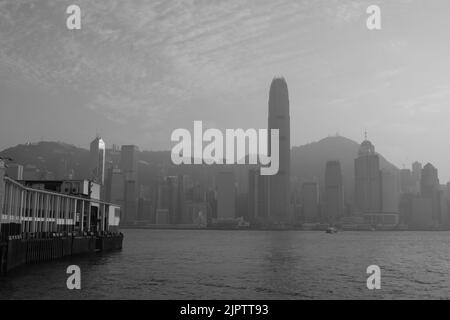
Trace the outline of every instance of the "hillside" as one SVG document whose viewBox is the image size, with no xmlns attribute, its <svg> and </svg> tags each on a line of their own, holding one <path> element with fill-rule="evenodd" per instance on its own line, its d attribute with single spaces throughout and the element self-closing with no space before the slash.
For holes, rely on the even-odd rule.
<svg viewBox="0 0 450 320">
<path fill-rule="evenodd" d="M 291 153 L 292 179 L 300 182 L 309 181 L 317 181 L 323 185 L 326 162 L 330 160 L 340 160 L 342 168 L 347 199 L 351 199 L 354 189 L 354 161 L 358 152 L 359 144 L 352 140 L 342 137 L 335 137 L 328 137 L 316 142 L 293 148 Z M 60 142 L 40 142 L 33 144 L 24 144 L 13 147 L 0 152 L 0 156 L 12 157 L 16 163 L 34 165 L 44 172 L 51 172 L 54 178 L 61 179 L 68 171 L 73 170 L 75 179 L 81 179 L 87 176 L 88 172 L 89 154 L 88 150 Z M 200 166 L 182 166 L 176 167 L 171 164 L 170 151 L 141 151 L 140 156 L 139 175 L 143 184 L 150 184 L 161 171 L 165 174 L 190 174 L 196 181 L 211 182 L 211 178 L 216 172 L 221 170 L 221 166 L 212 166 L 207 168 Z M 380 155 L 381 168 L 395 168 L 395 166 L 388 162 L 384 157 Z M 245 180 L 245 171 L 238 174 Z M 107 150 L 107 159 L 110 154 Z"/>
<path fill-rule="evenodd" d="M 344 179 L 344 185 L 347 199 L 352 198 L 354 191 L 354 160 L 357 156 L 359 147 L 358 143 L 345 137 L 337 136 L 324 138 L 320 141 L 297 147 L 292 147 L 291 158 L 291 169 L 292 175 L 302 181 L 318 181 L 323 187 L 326 163 L 328 160 L 340 160 L 342 172 Z M 397 169 L 394 165 L 390 163 L 380 154 L 380 167 L 383 169 Z"/>
</svg>

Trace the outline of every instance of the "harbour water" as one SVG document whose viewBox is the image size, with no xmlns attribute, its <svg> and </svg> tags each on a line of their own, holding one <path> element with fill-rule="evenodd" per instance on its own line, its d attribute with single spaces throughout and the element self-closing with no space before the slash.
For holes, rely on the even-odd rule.
<svg viewBox="0 0 450 320">
<path fill-rule="evenodd" d="M 85 256 L 21 267 L 0 279 L 0 298 L 5 299 L 446 299 L 450 298 L 450 232 L 343 232 L 332 234 L 310 231 L 228 231 L 187 230 L 124 230 L 123 251 Z M 366 270 L 369 265 L 378 265 L 381 269 L 381 290 L 368 290 L 366 284 L 367 277 Z M 81 290 L 68 290 L 66 268 L 73 263 L 81 268 Z"/>
</svg>

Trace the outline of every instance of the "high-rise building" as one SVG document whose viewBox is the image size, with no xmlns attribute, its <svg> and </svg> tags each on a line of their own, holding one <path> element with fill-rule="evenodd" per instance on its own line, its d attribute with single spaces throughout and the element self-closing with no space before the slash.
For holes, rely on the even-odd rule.
<svg viewBox="0 0 450 320">
<path fill-rule="evenodd" d="M 144 221 L 147 223 L 154 223 L 154 219 L 155 220 L 152 216 L 153 209 L 151 200 L 139 197 L 138 202 L 138 220 L 140 221 Z"/>
<path fill-rule="evenodd" d="M 206 201 L 208 209 L 207 216 L 209 221 L 214 220 L 212 219 L 217 219 L 217 201 L 216 192 L 214 189 L 210 189 L 206 191 Z"/>
<path fill-rule="evenodd" d="M 326 165 L 325 176 L 325 209 L 326 219 L 331 223 L 336 223 L 338 219 L 344 215 L 344 191 L 342 174 L 340 162 L 338 161 L 328 161 Z"/>
<path fill-rule="evenodd" d="M 319 193 L 319 187 L 317 182 L 307 182 L 303 183 L 301 192 L 302 198 L 302 213 L 303 221 L 307 223 L 311 223 L 318 222 L 320 217 L 319 216 L 319 206 L 320 202 Z"/>
<path fill-rule="evenodd" d="M 248 220 L 252 222 L 256 219 L 258 212 L 257 213 L 258 203 L 258 183 L 259 169 L 257 168 L 251 168 L 248 173 L 248 212 L 247 216 Z"/>
<path fill-rule="evenodd" d="M 447 185 L 440 185 L 439 195 L 440 201 L 440 211 L 441 215 L 440 220 L 441 226 L 449 227 L 450 225 L 450 219 L 448 202 L 447 197 L 448 189 Z"/>
<path fill-rule="evenodd" d="M 138 216 L 138 200 L 139 196 L 138 194 L 139 190 L 138 175 L 138 154 L 139 150 L 137 146 L 131 145 L 125 145 L 121 147 L 121 156 L 120 165 L 122 173 L 124 177 L 124 198 L 125 202 L 123 207 L 124 223 L 128 224 L 132 224 L 137 220 Z"/>
<path fill-rule="evenodd" d="M 221 220 L 236 219 L 235 209 L 236 210 L 236 191 L 234 172 L 219 172 L 216 177 L 217 199 L 217 219 Z"/>
<path fill-rule="evenodd" d="M 421 177 L 421 195 L 424 196 L 428 197 L 432 197 L 439 188 L 440 182 L 439 184 L 438 172 L 436 168 L 430 163 L 428 163 L 423 167 Z"/>
<path fill-rule="evenodd" d="M 124 195 L 123 218 L 123 224 L 134 224 L 138 217 L 138 188 L 136 180 L 128 180 L 124 179 Z"/>
<path fill-rule="evenodd" d="M 416 161 L 412 165 L 412 177 L 413 189 L 413 193 L 418 194 L 420 193 L 421 178 L 422 170 L 422 165 L 421 163 Z"/>
<path fill-rule="evenodd" d="M 104 185 L 105 167 L 105 158 L 106 146 L 104 141 L 100 137 L 96 137 L 90 144 L 90 167 L 89 165 L 90 174 L 89 178 L 100 185 Z"/>
<path fill-rule="evenodd" d="M 382 209 L 381 207 L 383 213 L 399 213 L 399 201 L 400 203 L 399 190 L 397 180 L 397 176 L 394 171 L 386 170 L 381 170 L 380 174 L 381 178 L 381 189 Z"/>
<path fill-rule="evenodd" d="M 185 204 L 184 206 L 185 199 L 186 187 L 189 186 L 190 182 L 190 177 L 188 176 L 182 175 L 178 175 L 176 199 L 174 219 L 174 223 L 179 224 L 183 223 L 183 217 L 185 213 Z"/>
<path fill-rule="evenodd" d="M 381 210 L 381 186 L 379 156 L 375 152 L 375 148 L 371 142 L 366 139 L 361 145 L 358 152 L 358 156 L 355 160 L 355 194 L 356 206 L 359 213 L 380 212 Z"/>
<path fill-rule="evenodd" d="M 429 229 L 433 228 L 436 224 L 433 215 L 433 202 L 431 198 L 421 197 L 416 197 L 412 199 L 412 210 L 411 214 L 410 227 L 413 229 Z"/>
<path fill-rule="evenodd" d="M 248 194 L 248 215 L 247 217 L 250 222 L 263 222 L 267 221 L 268 216 L 269 212 L 268 186 L 269 180 L 269 176 L 261 175 L 260 172 L 260 168 L 250 168 L 248 175 L 249 175 L 248 182 L 249 187 Z"/>
<path fill-rule="evenodd" d="M 167 209 L 168 211 L 169 223 L 174 224 L 178 224 L 182 222 L 182 212 L 183 206 L 182 199 L 180 195 L 183 191 L 182 187 L 183 181 L 180 176 L 168 176 L 159 181 L 158 192 L 157 209 Z"/>
<path fill-rule="evenodd" d="M 400 190 L 402 194 L 409 194 L 414 193 L 415 188 L 414 187 L 414 183 L 411 170 L 405 168 L 400 170 Z"/>
<path fill-rule="evenodd" d="M 132 145 L 123 145 L 121 148 L 121 155 L 120 166 L 125 176 L 125 180 L 129 180 L 138 181 L 138 167 L 139 147 Z"/>
<path fill-rule="evenodd" d="M 124 206 L 125 186 L 125 182 L 123 174 L 121 170 L 117 168 L 110 168 L 106 171 L 108 172 L 106 182 L 107 180 L 106 187 L 106 201 L 112 203 L 119 205 L 123 208 Z M 125 211 L 121 214 L 123 215 L 122 220 L 125 221 Z"/>
<path fill-rule="evenodd" d="M 257 215 L 262 221 L 266 221 L 269 216 L 269 207 L 270 199 L 268 195 L 269 195 L 269 176 L 261 175 L 259 175 L 257 180 L 258 186 L 257 185 L 258 191 L 257 214 Z"/>
<path fill-rule="evenodd" d="M 430 199 L 432 203 L 432 208 L 433 218 L 437 226 L 441 223 L 441 203 L 440 196 L 441 198 L 440 185 L 438 175 L 438 171 L 432 164 L 428 163 L 422 168 L 421 181 L 421 197 L 424 198 Z"/>
<path fill-rule="evenodd" d="M 153 191 L 154 193 L 153 187 L 148 185 L 140 185 L 138 200 L 138 220 L 142 223 L 149 224 L 155 224 L 155 215 L 154 196 Z"/>
<path fill-rule="evenodd" d="M 275 78 L 271 84 L 269 96 L 269 104 L 268 123 L 269 135 L 268 139 L 269 151 L 271 155 L 270 132 L 271 129 L 279 129 L 279 170 L 277 174 L 269 177 L 269 220 L 273 223 L 287 223 L 292 222 L 290 200 L 290 126 L 289 99 L 287 83 L 284 78 Z"/>
<path fill-rule="evenodd" d="M 111 148 L 107 154 L 107 162 L 110 167 L 115 168 L 121 168 L 121 164 L 120 166 L 121 161 L 121 157 L 122 153 L 121 148 L 119 145 L 113 144 Z"/>
<path fill-rule="evenodd" d="M 412 218 L 413 205 L 413 201 L 416 197 L 415 195 L 411 194 L 403 194 L 400 196 L 399 205 L 399 209 L 400 223 L 405 226 L 407 226 L 411 224 Z"/>
<path fill-rule="evenodd" d="M 416 161 L 412 165 L 412 175 L 413 179 L 418 180 L 420 181 L 421 177 L 422 165 L 421 163 Z"/>
<path fill-rule="evenodd" d="M 450 203 L 450 180 L 446 185 L 447 187 L 445 195 L 445 199 Z"/>
</svg>

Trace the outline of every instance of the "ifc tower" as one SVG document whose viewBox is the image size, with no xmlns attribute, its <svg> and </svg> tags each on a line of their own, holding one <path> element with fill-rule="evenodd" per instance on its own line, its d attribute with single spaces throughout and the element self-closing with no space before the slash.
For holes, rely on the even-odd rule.
<svg viewBox="0 0 450 320">
<path fill-rule="evenodd" d="M 274 78 L 271 84 L 269 96 L 269 104 L 268 121 L 269 137 L 268 141 L 269 145 L 269 154 L 271 154 L 270 133 L 270 129 L 279 129 L 279 170 L 277 174 L 269 177 L 269 219 L 271 223 L 280 224 L 285 224 L 291 222 L 290 189 L 290 126 L 289 103 L 288 87 L 284 78 Z"/>
</svg>

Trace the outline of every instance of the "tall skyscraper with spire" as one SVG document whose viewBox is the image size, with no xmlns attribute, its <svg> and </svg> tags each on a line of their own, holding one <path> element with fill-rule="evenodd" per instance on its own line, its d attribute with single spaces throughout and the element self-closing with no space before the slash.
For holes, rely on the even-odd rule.
<svg viewBox="0 0 450 320">
<path fill-rule="evenodd" d="M 121 169 L 124 176 L 124 195 L 123 218 L 123 224 L 132 224 L 137 219 L 138 211 L 138 192 L 139 188 L 138 175 L 138 166 L 139 148 L 134 145 L 123 145 L 121 148 Z"/>
<path fill-rule="evenodd" d="M 273 223 L 289 223 L 291 219 L 290 194 L 290 126 L 289 99 L 287 83 L 284 78 L 274 78 L 271 84 L 269 96 L 268 128 L 269 130 L 269 152 L 271 155 L 270 134 L 270 129 L 279 129 L 279 170 L 277 174 L 269 177 L 269 220 Z"/>
<path fill-rule="evenodd" d="M 358 151 L 358 157 L 354 160 L 355 168 L 355 194 L 357 210 L 361 213 L 377 212 L 381 211 L 381 190 L 380 167 L 380 160 L 378 155 L 375 151 L 375 147 L 367 138 L 367 132 L 365 135 L 365 140 L 362 142 Z"/>
</svg>

